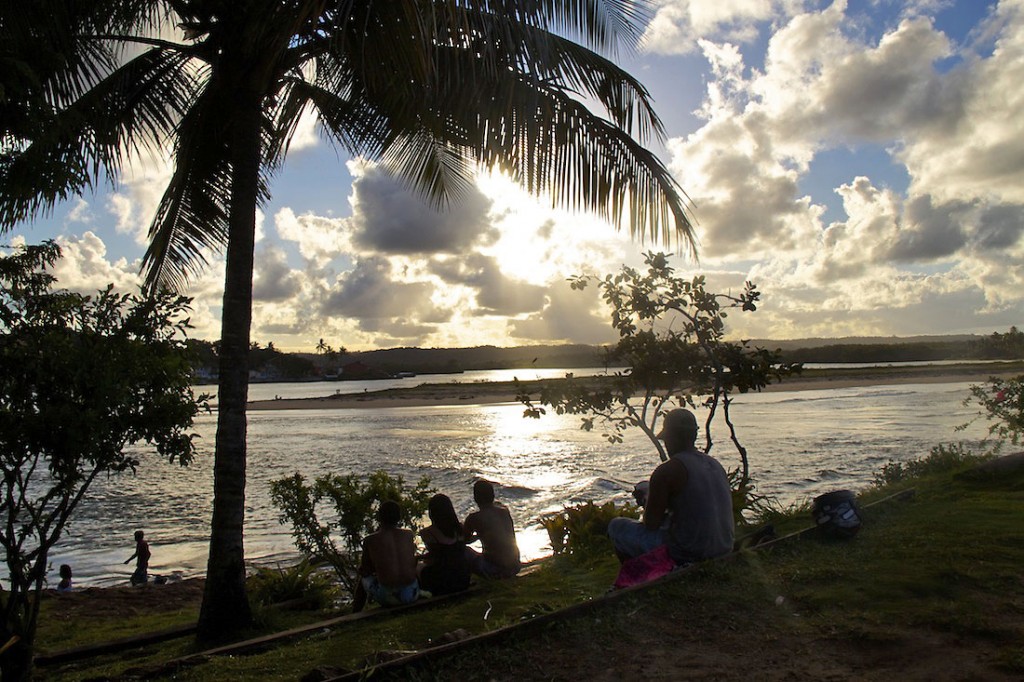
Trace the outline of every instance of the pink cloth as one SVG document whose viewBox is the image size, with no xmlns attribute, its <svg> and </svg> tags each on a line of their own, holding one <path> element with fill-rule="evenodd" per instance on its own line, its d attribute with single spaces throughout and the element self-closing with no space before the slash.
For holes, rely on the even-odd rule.
<svg viewBox="0 0 1024 682">
<path fill-rule="evenodd" d="M 622 565 L 617 578 L 614 584 L 614 588 L 619 589 L 650 581 L 660 577 L 672 571 L 676 564 L 669 554 L 667 545 L 660 545 L 648 553 L 626 560 Z"/>
</svg>

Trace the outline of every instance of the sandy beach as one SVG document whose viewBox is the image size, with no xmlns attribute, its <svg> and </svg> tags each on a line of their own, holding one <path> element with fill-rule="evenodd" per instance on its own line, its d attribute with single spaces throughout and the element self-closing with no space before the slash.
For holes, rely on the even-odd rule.
<svg viewBox="0 0 1024 682">
<path fill-rule="evenodd" d="M 248 410 L 349 409 L 516 403 L 516 385 L 512 382 L 481 382 L 477 383 L 424 383 L 417 386 L 351 394 L 341 393 L 312 398 L 284 399 L 253 401 L 248 404 Z M 991 376 L 1006 378 L 1024 374 L 1024 361 L 1001 363 L 967 363 L 952 365 L 925 365 L 909 367 L 882 367 L 818 370 L 807 370 L 801 375 L 768 386 L 765 391 L 798 391 L 892 384 L 982 382 Z M 559 380 L 545 379 L 525 382 L 521 384 L 535 396 L 541 385 Z"/>
</svg>

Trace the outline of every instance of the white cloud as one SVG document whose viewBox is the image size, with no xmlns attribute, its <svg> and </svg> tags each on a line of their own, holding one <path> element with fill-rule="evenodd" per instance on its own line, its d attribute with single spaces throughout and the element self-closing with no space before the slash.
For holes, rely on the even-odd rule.
<svg viewBox="0 0 1024 682">
<path fill-rule="evenodd" d="M 770 320 L 765 336 L 855 333 L 918 333 L 928 316 L 967 328 L 984 320 L 1006 319 L 1022 309 L 1021 256 L 1024 246 L 1024 124 L 1018 116 L 1024 97 L 1014 84 L 1024 78 L 1024 12 L 1001 3 L 1003 19 L 992 56 L 969 55 L 954 68 L 943 73 L 935 66 L 955 49 L 918 7 L 873 43 L 851 30 L 845 4 L 837 1 L 823 11 L 796 15 L 771 37 L 763 71 L 748 70 L 737 48 L 727 44 L 701 43 L 713 76 L 700 112 L 705 125 L 684 139 L 670 140 L 671 166 L 695 202 L 705 258 L 725 262 L 738 258 L 757 261 L 751 272 L 769 300 L 780 299 L 754 326 Z M 854 147 L 867 143 L 889 145 L 894 162 L 903 162 L 911 181 L 906 193 L 855 173 L 835 189 L 847 217 L 823 226 L 824 207 L 799 191 L 818 153 L 841 145 Z M 949 306 L 966 306 L 961 315 L 946 315 Z"/>
<path fill-rule="evenodd" d="M 1024 79 L 1024 10 L 1021 3 L 1001 2 L 998 9 L 1004 23 L 991 57 L 973 56 L 955 75 L 960 107 L 949 115 L 947 125 L 934 130 L 925 130 L 918 136 L 907 141 L 899 156 L 911 172 L 913 189 L 922 193 L 926 191 L 943 199 L 985 197 L 998 201 L 1024 204 L 1024 124 L 1020 112 L 1024 106 L 1024 94 L 1019 85 Z"/>
<path fill-rule="evenodd" d="M 262 246 L 257 249 L 255 256 L 255 267 L 253 289 L 254 300 L 260 302 L 279 302 L 294 298 L 301 292 L 302 285 L 300 276 L 289 267 L 286 254 L 282 248 L 270 246 Z"/>
<path fill-rule="evenodd" d="M 349 219 L 324 217 L 309 213 L 297 216 L 291 208 L 283 208 L 274 215 L 274 225 L 277 235 L 282 239 L 296 243 L 302 257 L 314 264 L 321 267 L 340 256 L 353 253 L 353 249 L 349 236 Z"/>
<path fill-rule="evenodd" d="M 904 21 L 873 46 L 843 35 L 844 16 L 833 8 L 820 15 L 800 15 L 771 39 L 764 74 L 752 82 L 751 93 L 758 98 L 758 107 L 778 125 L 780 136 L 811 145 L 851 141 L 897 141 L 927 126 L 940 131 L 949 128 L 948 118 L 957 116 L 959 104 L 959 80 L 951 75 L 941 79 L 933 65 L 951 52 L 948 40 L 925 18 Z"/>
<path fill-rule="evenodd" d="M 82 197 L 74 197 L 72 209 L 67 213 L 66 223 L 71 224 L 77 223 L 86 224 L 92 224 L 94 216 L 91 210 L 91 206 Z"/>
<path fill-rule="evenodd" d="M 441 278 L 444 283 L 450 285 L 462 285 L 475 290 L 475 300 L 479 315 L 509 315 L 513 316 L 539 310 L 544 300 L 545 287 L 514 280 L 503 273 L 499 261 L 495 258 L 479 254 L 471 254 L 464 257 L 436 259 L 430 265 L 431 272 Z"/>
<path fill-rule="evenodd" d="M 354 269 L 338 277 L 324 303 L 323 312 L 330 316 L 344 316 L 358 319 L 364 327 L 372 320 L 403 318 L 407 320 L 418 320 L 426 313 L 435 312 L 431 303 L 432 284 L 424 282 L 403 282 L 396 278 L 388 260 L 378 255 L 359 259 Z"/>
<path fill-rule="evenodd" d="M 317 117 L 312 112 L 306 111 L 300 118 L 293 135 L 289 149 L 289 153 L 293 153 L 299 151 L 315 147 L 320 143 L 317 131 Z"/>
<path fill-rule="evenodd" d="M 644 36 L 645 46 L 650 51 L 665 54 L 684 54 L 695 51 L 698 39 L 705 38 L 745 43 L 755 40 L 761 26 L 769 21 L 781 19 L 794 13 L 804 3 L 797 0 L 716 0 L 712 2 L 705 0 L 662 0 L 658 9 Z"/>
<path fill-rule="evenodd" d="M 132 236 L 139 245 L 147 244 L 149 228 L 172 173 L 172 169 L 169 158 L 156 158 L 148 157 L 136 159 L 129 165 L 120 181 L 118 190 L 108 196 L 107 209 L 116 219 L 116 230 L 120 233 Z"/>
<path fill-rule="evenodd" d="M 60 287 L 86 294 L 94 294 L 112 284 L 120 291 L 126 293 L 137 293 L 141 282 L 138 274 L 139 262 L 128 262 L 124 257 L 111 262 L 107 259 L 107 249 L 103 240 L 90 230 L 78 237 L 65 238 L 58 240 L 62 251 L 62 257 L 52 269 Z"/>
<path fill-rule="evenodd" d="M 799 172 L 792 167 L 789 158 L 779 155 L 770 131 L 770 121 L 760 114 L 738 115 L 719 109 L 705 126 L 684 140 L 669 142 L 673 156 L 671 167 L 693 200 L 699 227 L 702 258 L 736 256 L 748 258 L 775 251 L 799 251 L 809 248 L 818 237 L 822 208 L 799 196 Z"/>
<path fill-rule="evenodd" d="M 598 288 L 592 286 L 580 291 L 571 289 L 567 282 L 555 282 L 548 288 L 548 302 L 543 310 L 524 319 L 511 322 L 510 331 L 522 343 L 568 342 L 598 344 L 612 343 L 618 338 L 610 324 L 608 315 L 601 302 Z"/>
</svg>

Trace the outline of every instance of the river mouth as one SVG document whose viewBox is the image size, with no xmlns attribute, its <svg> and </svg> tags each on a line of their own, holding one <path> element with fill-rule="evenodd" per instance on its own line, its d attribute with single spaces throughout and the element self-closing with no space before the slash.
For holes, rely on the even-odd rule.
<svg viewBox="0 0 1024 682">
<path fill-rule="evenodd" d="M 366 474 L 381 468 L 412 483 L 427 475 L 435 488 L 451 497 L 461 518 L 473 510 L 471 487 L 479 476 L 496 482 L 498 499 L 512 510 L 525 559 L 549 553 L 546 534 L 537 522 L 541 515 L 584 501 L 629 500 L 631 484 L 647 477 L 659 457 L 642 433 L 628 433 L 622 444 L 609 444 L 600 433 L 581 431 L 578 417 L 549 414 L 540 419 L 524 419 L 522 405 L 508 404 L 252 412 L 249 417 L 245 548 L 248 561 L 263 564 L 291 563 L 297 559 L 289 528 L 281 523 L 269 497 L 269 482 L 299 472 L 309 479 L 326 472 Z M 981 422 L 960 433 L 954 430 L 975 415 L 962 403 L 970 383 L 880 385 L 740 395 L 731 412 L 741 442 L 747 449 L 758 492 L 775 497 L 785 506 L 830 490 L 867 487 L 885 463 L 923 457 L 937 443 L 963 440 L 976 443 L 985 433 Z M 52 587 L 57 584 L 56 567 L 69 562 L 78 586 L 107 586 L 126 583 L 132 568 L 122 564 L 134 550 L 133 531 L 143 529 L 152 548 L 151 574 L 193 576 L 205 573 L 212 494 L 212 457 L 216 415 L 202 415 L 198 421 L 199 452 L 193 465 L 183 468 L 141 450 L 139 472 L 98 480 L 76 514 L 70 530 L 50 555 Z M 724 427 L 716 427 L 712 452 L 729 470 L 740 464 Z"/>
</svg>

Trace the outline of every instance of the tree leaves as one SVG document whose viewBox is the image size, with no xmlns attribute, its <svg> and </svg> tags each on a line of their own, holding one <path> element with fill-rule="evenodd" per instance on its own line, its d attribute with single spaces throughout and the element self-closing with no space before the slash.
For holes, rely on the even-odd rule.
<svg viewBox="0 0 1024 682">
<path fill-rule="evenodd" d="M 141 462 L 138 454 L 125 449 L 132 444 L 147 443 L 168 460 L 186 465 L 195 453 L 194 435 L 187 432 L 206 397 L 194 398 L 185 339 L 189 299 L 165 292 L 147 298 L 115 292 L 111 286 L 92 297 L 53 288 L 57 280 L 45 270 L 59 259 L 60 249 L 54 242 L 24 247 L 0 259 L 0 463 L 3 469 L 0 541 L 5 550 L 12 591 L 3 599 L 5 630 L 31 643 L 38 611 L 38 591 L 30 600 L 29 591 L 42 585 L 48 554 L 97 475 L 133 471 Z"/>
<path fill-rule="evenodd" d="M 728 413 L 732 392 L 759 391 L 771 383 L 800 370 L 800 365 L 781 363 L 781 352 L 749 347 L 747 341 L 725 341 L 725 319 L 729 311 L 754 312 L 760 295 L 754 284 L 746 281 L 744 291 L 736 296 L 709 291 L 701 274 L 688 279 L 678 276 L 666 253 L 647 252 L 644 256 L 645 270 L 624 266 L 617 273 L 601 277 L 582 275 L 569 279 L 573 289 L 581 290 L 593 282 L 610 308 L 610 322 L 619 334 L 619 342 L 607 350 L 606 366 L 626 368 L 607 378 L 580 380 L 570 377 L 557 384 L 544 386 L 536 397 L 520 388 L 518 400 L 526 406 L 525 417 L 540 417 L 546 405 L 559 414 L 580 414 L 582 429 L 592 431 L 599 422 L 611 428 L 603 435 L 612 443 L 622 442 L 623 432 L 638 427 L 653 443 L 663 460 L 667 456 L 655 435 L 661 414 L 676 405 L 694 407 L 699 404 L 709 408 L 705 429 L 706 450 L 713 445 L 711 427 L 719 407 L 741 458 L 743 482 L 749 479 L 746 451 L 739 442 Z"/>
</svg>

